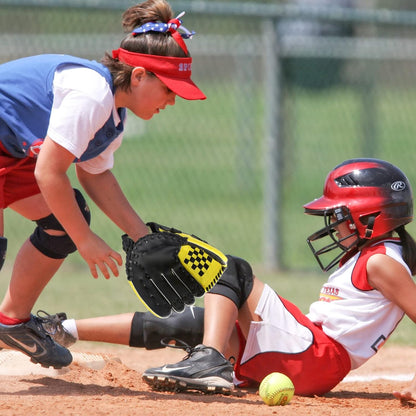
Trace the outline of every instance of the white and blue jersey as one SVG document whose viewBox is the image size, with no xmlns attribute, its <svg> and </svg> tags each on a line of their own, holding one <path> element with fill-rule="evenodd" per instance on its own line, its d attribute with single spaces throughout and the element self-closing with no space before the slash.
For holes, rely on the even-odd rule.
<svg viewBox="0 0 416 416">
<path fill-rule="evenodd" d="M 48 131 L 54 100 L 54 90 L 53 85 L 55 74 L 60 68 L 73 67 L 87 68 L 94 71 L 104 78 L 111 93 L 114 94 L 114 90 L 110 71 L 103 65 L 97 62 L 67 55 L 47 54 L 19 59 L 0 65 L 0 141 L 7 152 L 15 158 L 36 157 L 37 151 Z M 114 140 L 122 134 L 126 115 L 126 109 L 122 108 L 115 111 L 108 111 L 109 115 L 105 122 L 97 127 L 87 139 L 87 143 L 80 154 L 74 157 L 74 162 L 84 162 L 95 158 L 106 150 Z"/>
</svg>

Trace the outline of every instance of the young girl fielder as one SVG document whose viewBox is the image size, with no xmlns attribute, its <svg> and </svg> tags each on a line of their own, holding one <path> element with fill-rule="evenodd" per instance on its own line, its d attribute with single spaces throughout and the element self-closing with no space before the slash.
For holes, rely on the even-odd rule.
<svg viewBox="0 0 416 416">
<path fill-rule="evenodd" d="M 127 109 L 144 120 L 148 120 L 167 106 L 175 104 L 176 95 L 189 100 L 205 99 L 204 95 L 191 80 L 191 58 L 183 39 L 193 34 L 181 26 L 181 20 L 173 17 L 171 7 L 163 0 L 149 0 L 128 9 L 123 15 L 123 26 L 130 32 L 121 43 L 120 48 L 105 56 L 100 63 L 66 55 L 41 55 L 21 59 L 0 65 L 0 209 L 10 208 L 37 224 L 34 232 L 21 248 L 15 261 L 9 286 L 0 306 L 0 341 L 9 347 L 17 349 L 30 356 L 33 362 L 57 368 L 68 365 L 73 360 L 69 351 L 53 341 L 43 329 L 39 319 L 31 314 L 32 307 L 49 281 L 57 271 L 68 254 L 78 250 L 88 265 L 93 276 L 97 279 L 99 270 L 107 279 L 112 274 L 117 276 L 122 257 L 89 228 L 90 212 L 81 191 L 72 188 L 66 171 L 75 162 L 77 176 L 86 193 L 115 224 L 135 241 L 148 232 L 146 226 L 127 200 L 111 171 L 114 151 L 121 145 Z M 1 225 L 0 258 L 4 260 L 7 242 Z"/>
</svg>

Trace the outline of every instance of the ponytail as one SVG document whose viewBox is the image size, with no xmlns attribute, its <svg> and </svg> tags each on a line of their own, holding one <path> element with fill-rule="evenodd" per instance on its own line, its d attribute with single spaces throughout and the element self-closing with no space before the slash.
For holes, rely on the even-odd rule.
<svg viewBox="0 0 416 416">
<path fill-rule="evenodd" d="M 190 54 L 185 52 L 175 39 L 169 33 L 153 32 L 148 32 L 134 35 L 131 33 L 134 28 L 149 22 L 161 22 L 166 23 L 173 18 L 173 14 L 170 4 L 165 0 L 147 0 L 142 3 L 132 6 L 123 13 L 122 20 L 122 25 L 127 34 L 121 42 L 120 47 L 128 51 L 145 54 L 176 57 L 190 57 Z M 101 61 L 110 71 L 112 75 L 114 87 L 125 91 L 129 91 L 130 85 L 131 75 L 133 67 L 122 62 L 115 58 L 107 51 Z"/>
<path fill-rule="evenodd" d="M 403 249 L 403 258 L 405 262 L 411 270 L 412 275 L 416 275 L 416 242 L 410 234 L 405 230 L 405 226 L 403 225 L 395 229 L 401 241 Z"/>
</svg>

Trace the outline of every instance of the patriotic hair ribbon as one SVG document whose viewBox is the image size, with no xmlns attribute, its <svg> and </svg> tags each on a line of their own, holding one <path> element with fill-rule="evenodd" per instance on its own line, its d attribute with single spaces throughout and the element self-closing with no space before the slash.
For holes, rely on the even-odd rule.
<svg viewBox="0 0 416 416">
<path fill-rule="evenodd" d="M 174 38 L 184 51 L 188 55 L 188 51 L 186 45 L 183 39 L 191 39 L 196 32 L 194 31 L 190 31 L 183 26 L 180 18 L 186 13 L 182 11 L 175 19 L 170 19 L 167 23 L 159 22 L 148 22 L 134 29 L 132 33 L 133 37 L 143 33 L 152 32 L 171 33 Z M 180 34 L 178 30 L 182 30 Z"/>
</svg>

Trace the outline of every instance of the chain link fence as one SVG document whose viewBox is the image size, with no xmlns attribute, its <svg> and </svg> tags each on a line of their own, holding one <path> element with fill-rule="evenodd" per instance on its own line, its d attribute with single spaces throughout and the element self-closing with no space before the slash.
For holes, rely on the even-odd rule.
<svg viewBox="0 0 416 416">
<path fill-rule="evenodd" d="M 189 102 L 178 98 L 175 106 L 167 109 L 147 123 L 130 115 L 124 143 L 117 153 L 114 171 L 127 195 L 144 220 L 170 225 L 201 236 L 229 253 L 245 258 L 254 264 L 276 269 L 316 269 L 316 264 L 305 242 L 306 237 L 322 225 L 319 219 L 304 216 L 302 205 L 321 195 L 325 175 L 338 163 L 353 157 L 377 157 L 391 161 L 405 171 L 416 189 L 415 147 L 416 79 L 416 13 L 333 7 L 309 7 L 254 3 L 170 2 L 175 12 L 188 11 L 183 20 L 186 27 L 196 31 L 197 35 L 187 43 L 194 59 L 193 78 L 209 98 L 205 101 Z M 117 48 L 122 38 L 121 13 L 133 2 L 100 0 L 70 1 L 10 1 L 0 0 L 0 62 L 40 53 L 64 53 L 99 60 L 105 52 Z M 34 227 L 7 210 L 5 229 L 11 243 L 7 262 L 12 262 L 17 249 Z M 120 231 L 91 204 L 93 229 L 115 248 L 120 248 Z M 81 261 L 76 253 L 70 261 Z M 408 229 L 416 235 L 415 226 Z"/>
</svg>

